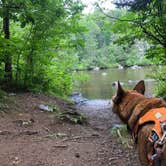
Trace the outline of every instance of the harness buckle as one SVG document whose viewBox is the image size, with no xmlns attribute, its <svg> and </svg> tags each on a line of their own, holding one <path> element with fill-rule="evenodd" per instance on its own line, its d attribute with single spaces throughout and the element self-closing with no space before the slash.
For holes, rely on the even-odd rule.
<svg viewBox="0 0 166 166">
<path fill-rule="evenodd" d="M 150 159 L 153 161 L 159 158 L 161 158 L 161 157 L 163 153 L 163 146 L 161 146 L 156 142 L 154 147 L 155 151 L 156 152 L 152 155 L 151 155 Z"/>
<path fill-rule="evenodd" d="M 161 127 L 162 133 L 163 134 L 161 138 L 156 142 L 158 146 L 162 146 L 164 143 L 166 136 L 166 122 L 162 122 L 164 123 L 161 123 Z"/>
<path fill-rule="evenodd" d="M 159 141 L 159 137 L 157 133 L 153 130 L 152 130 L 151 134 L 148 139 L 149 139 L 149 140 L 152 144 L 153 146 L 154 144 L 158 139 Z"/>
<path fill-rule="evenodd" d="M 161 157 L 163 152 L 163 147 L 164 141 L 166 137 L 166 122 L 162 122 L 164 123 L 161 123 L 162 134 L 163 134 L 161 138 L 159 138 L 158 134 L 153 130 L 152 129 L 152 133 L 149 138 L 150 143 L 152 143 L 155 153 L 153 154 L 149 154 L 148 157 L 150 161 L 153 161 Z"/>
</svg>

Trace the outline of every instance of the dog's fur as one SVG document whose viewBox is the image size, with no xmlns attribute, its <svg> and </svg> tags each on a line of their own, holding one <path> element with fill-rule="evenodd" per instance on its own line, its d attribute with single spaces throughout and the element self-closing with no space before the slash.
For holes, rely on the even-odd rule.
<svg viewBox="0 0 166 166">
<path fill-rule="evenodd" d="M 166 107 L 166 103 L 164 100 L 157 98 L 148 98 L 144 96 L 145 89 L 145 85 L 143 80 L 137 84 L 133 90 L 128 90 L 128 91 L 123 89 L 119 82 L 118 82 L 116 95 L 112 97 L 113 105 L 113 111 L 118 114 L 121 120 L 128 125 L 128 128 L 132 131 L 138 120 L 142 116 L 153 108 L 157 108 Z M 142 165 L 143 166 L 148 166 L 148 162 L 147 156 L 150 150 L 151 150 L 151 146 L 148 140 L 148 138 L 150 135 L 154 124 L 147 124 L 145 125 L 139 129 L 138 134 L 138 152 L 140 161 Z M 163 156 L 163 160 L 164 166 L 166 166 L 166 145 L 163 146 L 165 146 Z"/>
</svg>

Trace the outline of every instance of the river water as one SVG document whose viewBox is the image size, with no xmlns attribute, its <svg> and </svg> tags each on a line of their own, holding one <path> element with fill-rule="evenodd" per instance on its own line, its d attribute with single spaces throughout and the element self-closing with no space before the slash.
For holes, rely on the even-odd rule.
<svg viewBox="0 0 166 166">
<path fill-rule="evenodd" d="M 153 96 L 156 82 L 152 79 L 150 78 L 150 74 L 152 74 L 154 70 L 154 67 L 148 67 L 143 67 L 135 69 L 129 68 L 123 69 L 113 68 L 104 70 L 92 71 L 82 71 L 77 73 L 80 74 L 88 74 L 89 76 L 89 80 L 83 83 L 77 83 L 77 87 L 73 90 L 81 93 L 83 97 L 84 97 L 88 99 L 110 99 L 115 92 L 115 87 L 111 85 L 118 80 L 120 81 L 124 88 L 130 89 L 133 88 L 138 81 L 143 79 L 145 81 L 146 89 L 146 95 L 151 96 Z"/>
</svg>

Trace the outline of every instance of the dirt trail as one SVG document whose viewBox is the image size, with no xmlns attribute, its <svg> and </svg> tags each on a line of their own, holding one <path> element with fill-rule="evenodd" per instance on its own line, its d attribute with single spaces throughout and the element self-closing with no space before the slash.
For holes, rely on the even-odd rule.
<svg viewBox="0 0 166 166">
<path fill-rule="evenodd" d="M 114 127 L 117 124 L 121 124 L 121 121 L 117 117 L 111 110 L 111 100 L 89 100 L 80 105 L 77 105 L 77 110 L 81 113 L 85 114 L 88 119 L 90 123 L 93 128 L 104 130 Z"/>
<path fill-rule="evenodd" d="M 0 165 L 3 166 L 139 166 L 137 155 L 135 152 L 135 148 L 122 145 L 120 141 L 115 140 L 113 136 L 108 132 L 108 128 L 112 126 L 115 122 L 119 123 L 116 117 L 110 111 L 109 101 L 99 102 L 97 106 L 92 102 L 85 105 L 80 105 L 78 111 L 84 113 L 89 116 L 89 121 L 90 125 L 73 125 L 73 124 L 58 120 L 54 113 L 43 112 L 37 107 L 41 104 L 57 104 L 61 109 L 65 109 L 67 107 L 66 103 L 54 97 L 40 95 L 36 95 L 29 93 L 25 93 L 14 96 L 10 96 L 3 105 L 0 115 Z M 99 113 L 102 111 L 106 113 L 103 114 Z"/>
</svg>

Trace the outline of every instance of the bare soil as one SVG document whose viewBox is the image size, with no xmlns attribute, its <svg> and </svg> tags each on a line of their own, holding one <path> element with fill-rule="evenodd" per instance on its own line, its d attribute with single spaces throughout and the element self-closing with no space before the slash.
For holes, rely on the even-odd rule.
<svg viewBox="0 0 166 166">
<path fill-rule="evenodd" d="M 107 121 L 109 116 L 101 117 L 103 116 L 98 117 L 94 115 L 88 118 L 89 124 L 84 125 L 74 124 L 64 121 L 59 120 L 55 115 L 55 113 L 45 112 L 42 111 L 37 107 L 41 104 L 56 104 L 63 111 L 70 105 L 64 101 L 54 97 L 42 95 L 35 95 L 31 93 L 26 93 L 22 94 L 19 94 L 6 97 L 5 102 L 2 104 L 0 114 L 0 166 L 140 166 L 134 145 L 122 145 L 121 141 L 113 137 L 110 133 L 108 129 L 114 122 L 116 117 L 113 117 Z M 81 105 L 80 107 L 79 112 L 81 111 Z"/>
</svg>

